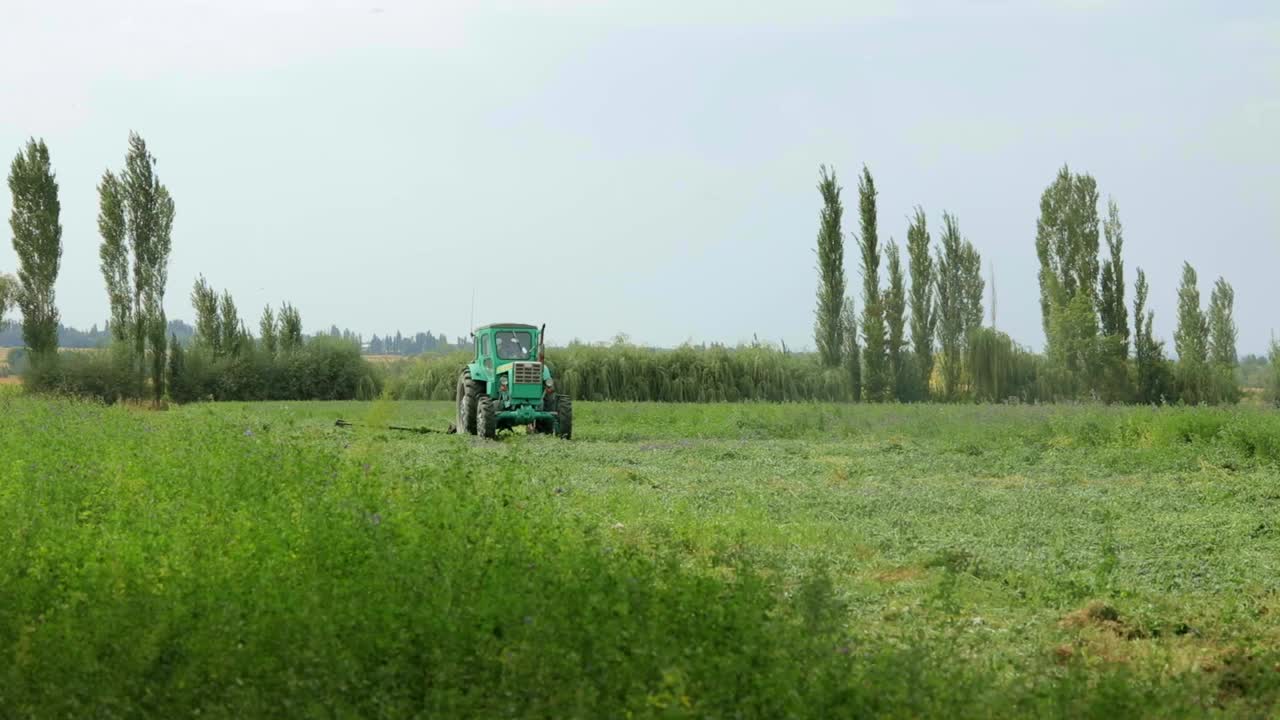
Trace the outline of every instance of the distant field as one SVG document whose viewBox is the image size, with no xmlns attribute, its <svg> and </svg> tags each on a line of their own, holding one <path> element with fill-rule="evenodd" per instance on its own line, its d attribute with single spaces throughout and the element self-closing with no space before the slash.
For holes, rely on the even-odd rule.
<svg viewBox="0 0 1280 720">
<path fill-rule="evenodd" d="M 1280 414 L 1259 409 L 1199 410 L 1072 407 L 578 404 L 574 442 L 514 434 L 495 442 L 376 429 L 389 423 L 445 428 L 453 413 L 451 403 L 232 403 L 147 412 L 0 395 L 0 561 L 0 705 L 20 716 L 142 715 L 234 717 L 268 706 L 288 714 L 601 717 L 811 716 L 1122 717 L 1273 716 L 1280 693 Z M 335 428 L 338 417 L 369 427 Z"/>
</svg>

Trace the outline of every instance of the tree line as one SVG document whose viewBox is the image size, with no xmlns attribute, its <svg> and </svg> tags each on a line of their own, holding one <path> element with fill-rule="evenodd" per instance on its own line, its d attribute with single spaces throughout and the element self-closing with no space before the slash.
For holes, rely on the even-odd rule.
<svg viewBox="0 0 1280 720">
<path fill-rule="evenodd" d="M 907 223 L 905 248 L 880 240 L 875 179 L 865 166 L 858 178 L 858 217 L 851 238 L 861 278 L 857 304 L 846 277 L 843 191 L 834 169 L 819 167 L 818 284 L 814 324 L 815 353 L 795 353 L 769 346 L 644 349 L 620 341 L 609 348 L 576 344 L 551 350 L 549 357 L 563 389 L 586 399 L 681 401 L 741 400 L 948 401 L 1048 401 L 1094 399 L 1110 402 L 1187 403 L 1235 402 L 1241 396 L 1233 287 L 1219 277 L 1203 303 L 1195 269 L 1185 263 L 1179 289 L 1173 360 L 1154 333 L 1147 275 L 1138 268 L 1130 306 L 1125 279 L 1123 228 L 1116 202 L 1109 198 L 1102 218 L 1096 180 L 1063 167 L 1042 193 L 1035 234 L 1045 352 L 1033 353 L 996 328 L 995 283 L 992 275 L 989 323 L 981 253 L 963 233 L 956 215 L 943 211 L 936 243 L 925 210 L 916 206 Z M 53 290 L 62 257 L 59 190 L 45 142 L 31 139 L 13 160 L 8 181 L 13 200 L 10 223 L 19 266 L 15 275 L 0 274 L 0 318 L 12 306 L 21 312 L 21 337 L 30 359 L 29 387 L 116 399 L 291 399 L 371 396 L 385 385 L 398 398 L 451 398 L 462 355 L 439 354 L 377 371 L 360 357 L 360 336 L 334 327 L 312 339 L 303 333 L 300 313 L 289 303 L 263 309 L 254 336 L 228 291 L 216 291 L 202 275 L 194 281 L 190 297 L 196 320 L 188 341 L 163 311 L 176 203 L 155 172 L 156 162 L 141 137 L 131 132 L 123 168 L 105 171 L 98 186 L 99 259 L 110 310 L 108 353 L 57 354 L 62 327 Z M 470 344 L 423 332 L 410 339 L 398 333 L 370 341 L 370 352 L 400 354 L 449 350 Z M 1271 343 L 1269 393 L 1280 401 L 1280 343 Z"/>
<path fill-rule="evenodd" d="M 957 217 L 944 211 L 936 249 L 923 210 L 916 207 L 906 230 L 908 289 L 897 244 L 879 242 L 876 187 L 870 171 L 864 166 L 858 181 L 858 230 L 851 234 L 859 256 L 862 281 L 861 313 L 856 313 L 845 275 L 842 189 L 833 169 L 819 168 L 820 209 L 817 235 L 818 283 L 813 337 L 823 366 L 846 372 L 849 397 L 869 402 L 938 400 L 1039 401 L 1094 399 L 1109 402 L 1166 403 L 1232 403 L 1240 399 L 1233 287 L 1221 277 L 1214 283 L 1207 307 L 1202 303 L 1196 270 L 1185 262 L 1179 287 L 1175 361 L 1167 356 L 1164 341 L 1153 335 L 1154 312 L 1147 307 L 1150 289 L 1144 270 L 1137 269 L 1131 327 L 1126 295 L 1123 230 L 1116 201 L 1108 198 L 1105 218 L 1099 216 L 1100 197 L 1094 177 L 1063 167 L 1042 194 L 1035 238 L 1039 269 L 1040 305 L 1047 350 L 1033 354 L 996 329 L 995 287 L 992 275 L 990 324 L 984 325 L 985 286 L 980 253 L 961 233 Z M 1273 341 L 1273 359 L 1280 350 Z"/>
<path fill-rule="evenodd" d="M 98 185 L 99 262 L 111 314 L 104 333 L 110 336 L 108 352 L 58 354 L 61 325 L 54 290 L 62 255 L 59 190 L 45 141 L 31 138 L 12 161 L 8 181 L 13 203 L 9 222 L 19 265 L 16 277 L 0 274 L 0 318 L 12 304 L 22 312 L 21 334 L 29 365 L 25 385 L 34 390 L 93 396 L 108 401 L 146 398 L 157 404 L 166 398 L 181 402 L 204 399 L 339 399 L 373 395 L 379 380 L 354 343 L 343 340 L 307 342 L 298 310 L 288 303 L 263 309 L 257 339 L 250 333 L 229 292 L 216 293 L 202 275 L 196 279 L 190 298 L 197 317 L 188 347 L 178 339 L 179 326 L 166 319 L 163 303 L 168 282 L 168 266 L 176 208 L 172 196 L 156 174 L 156 160 L 140 135 L 130 132 L 123 168 L 105 171 Z"/>
</svg>

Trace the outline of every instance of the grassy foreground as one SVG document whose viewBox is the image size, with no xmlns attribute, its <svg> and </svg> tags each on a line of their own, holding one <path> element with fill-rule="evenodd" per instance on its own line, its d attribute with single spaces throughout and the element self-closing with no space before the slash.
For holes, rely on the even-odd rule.
<svg viewBox="0 0 1280 720">
<path fill-rule="evenodd" d="M 573 443 L 514 434 L 499 442 L 332 426 L 334 420 L 446 426 L 448 403 L 303 403 L 195 405 L 160 414 L 8 394 L 0 402 L 0 717 L 439 717 L 846 717 L 850 716 L 1077 717 L 1272 716 L 1280 699 L 1280 417 L 1264 411 L 1012 407 L 579 404 Z"/>
</svg>

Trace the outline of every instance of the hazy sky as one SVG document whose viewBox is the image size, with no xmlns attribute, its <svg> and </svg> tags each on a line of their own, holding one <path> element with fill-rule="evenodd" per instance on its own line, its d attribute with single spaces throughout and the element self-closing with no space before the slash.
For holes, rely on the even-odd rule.
<svg viewBox="0 0 1280 720">
<path fill-rule="evenodd" d="M 198 272 L 231 293 L 254 324 L 263 304 L 293 301 L 309 331 L 335 323 L 368 334 L 397 330 L 465 333 L 475 290 L 475 320 L 547 321 L 552 340 L 602 340 L 622 331 L 643 342 L 768 339 L 812 347 L 819 163 L 834 164 L 846 188 L 847 220 L 856 219 L 856 173 L 865 162 L 880 186 L 880 236 L 903 241 L 911 207 L 924 206 L 935 232 L 946 209 L 996 269 L 999 326 L 1030 346 L 1042 345 L 1033 238 L 1040 194 L 1062 164 L 1091 173 L 1120 206 L 1130 286 L 1138 265 L 1149 273 L 1158 333 L 1171 340 L 1179 264 L 1189 259 L 1200 272 L 1205 303 L 1213 279 L 1223 274 L 1235 287 L 1241 352 L 1259 352 L 1280 322 L 1280 4 L 1273 0 L 1217 2 L 752 2 L 738 1 L 320 2 L 0 0 L 0 149 L 8 160 L 30 135 L 47 140 L 61 187 L 64 258 L 56 293 L 65 323 L 85 327 L 109 315 L 97 258 L 96 185 L 104 169 L 122 167 L 128 131 L 143 133 L 177 205 L 166 307 L 170 317 L 192 318 L 188 292 Z M 0 271 L 13 272 L 16 258 L 8 241 L 0 245 Z M 851 287 L 861 288 L 852 240 L 846 250 Z"/>
</svg>

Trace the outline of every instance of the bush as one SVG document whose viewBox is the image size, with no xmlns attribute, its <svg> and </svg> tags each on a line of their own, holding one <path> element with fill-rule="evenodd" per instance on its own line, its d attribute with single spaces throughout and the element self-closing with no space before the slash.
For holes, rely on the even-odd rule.
<svg viewBox="0 0 1280 720">
<path fill-rule="evenodd" d="M 133 363 L 133 357 L 128 347 L 121 345 L 102 350 L 62 352 L 49 361 L 32 363 L 25 366 L 23 374 L 25 388 L 34 392 L 90 398 L 106 403 L 112 403 L 123 398 L 140 398 L 144 390 L 141 378 Z"/>
<path fill-rule="evenodd" d="M 273 356 L 252 346 L 237 356 L 216 357 L 201 347 L 176 351 L 169 357 L 168 398 L 180 403 L 203 401 L 316 400 L 372 399 L 380 393 L 383 384 L 380 373 L 360 355 L 359 348 L 352 343 L 330 338 L 316 338 L 297 350 Z M 129 347 L 121 345 L 108 350 L 62 353 L 51 363 L 27 368 L 25 384 L 30 391 L 90 398 L 109 403 L 122 399 L 142 399 L 147 389 L 134 368 L 134 355 Z"/>
</svg>

